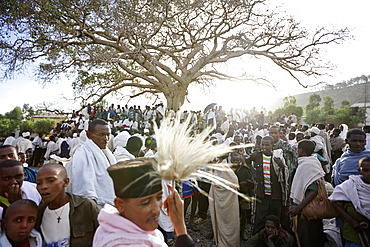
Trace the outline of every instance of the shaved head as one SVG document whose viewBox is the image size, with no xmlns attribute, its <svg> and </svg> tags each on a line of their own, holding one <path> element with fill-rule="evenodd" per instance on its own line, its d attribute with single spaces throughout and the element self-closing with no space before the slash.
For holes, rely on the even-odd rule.
<svg viewBox="0 0 370 247">
<path fill-rule="evenodd" d="M 39 169 L 39 173 L 48 171 L 53 170 L 57 172 L 57 174 L 61 175 L 62 179 L 67 178 L 67 174 L 66 170 L 64 166 L 56 163 L 49 163 L 47 164 L 46 164 Z"/>
<path fill-rule="evenodd" d="M 14 214 L 14 213 L 19 211 L 19 208 L 23 207 L 27 207 L 27 210 L 34 210 L 36 213 L 37 216 L 38 207 L 37 205 L 34 201 L 27 199 L 20 199 L 10 204 L 5 213 L 4 219 L 6 220 L 9 216 L 9 215 Z"/>
</svg>

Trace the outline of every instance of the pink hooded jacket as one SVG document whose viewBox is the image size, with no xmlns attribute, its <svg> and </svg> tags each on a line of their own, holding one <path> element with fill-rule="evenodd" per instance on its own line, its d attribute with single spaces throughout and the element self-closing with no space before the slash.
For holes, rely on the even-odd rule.
<svg viewBox="0 0 370 247">
<path fill-rule="evenodd" d="M 135 224 L 129 220 L 123 217 L 118 214 L 118 210 L 114 207 L 110 205 L 106 204 L 104 208 L 100 212 L 98 216 L 98 220 L 100 225 L 97 230 L 95 234 L 93 242 L 93 246 L 100 247 L 131 246 L 142 246 L 163 247 L 167 247 L 167 244 L 164 242 L 164 238 L 161 232 L 157 229 L 154 231 L 145 231 Z"/>
</svg>

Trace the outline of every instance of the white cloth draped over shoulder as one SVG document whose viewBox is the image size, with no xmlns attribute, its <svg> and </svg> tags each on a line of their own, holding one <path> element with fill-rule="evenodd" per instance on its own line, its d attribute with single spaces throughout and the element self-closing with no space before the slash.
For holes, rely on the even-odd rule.
<svg viewBox="0 0 370 247">
<path fill-rule="evenodd" d="M 77 149 L 85 143 L 87 139 L 87 134 L 85 130 L 81 131 L 81 132 L 79 137 L 74 139 L 73 141 L 73 145 L 70 150 L 70 156 L 72 157 Z"/>
<path fill-rule="evenodd" d="M 128 140 L 131 136 L 128 131 L 123 131 L 119 133 L 118 134 L 117 136 L 113 138 L 113 149 L 115 149 L 119 146 L 123 148 L 125 148 Z"/>
<path fill-rule="evenodd" d="M 47 143 L 46 150 L 44 157 L 47 160 L 51 159 L 50 158 L 51 153 L 55 153 L 58 149 L 58 148 L 57 144 L 53 141 L 50 141 Z"/>
<path fill-rule="evenodd" d="M 309 185 L 318 180 L 324 177 L 325 173 L 319 161 L 314 155 L 306 157 L 298 157 L 298 166 L 292 182 L 290 197 L 293 201 L 297 205 L 301 203 L 305 197 L 305 193 Z"/>
<path fill-rule="evenodd" d="M 360 175 L 350 175 L 348 180 L 337 186 L 335 188 L 332 194 L 329 198 L 329 200 L 334 201 L 347 201 L 352 203 L 357 212 L 364 216 L 370 220 L 370 184 L 364 183 Z"/>
<path fill-rule="evenodd" d="M 20 140 L 17 145 L 18 149 L 18 153 L 22 152 L 23 153 L 27 153 L 25 152 L 29 149 L 32 149 L 33 147 L 32 143 L 29 139 L 23 138 L 25 139 Z"/>
<path fill-rule="evenodd" d="M 91 139 L 87 139 L 84 145 L 83 145 L 77 149 L 72 159 L 72 193 L 81 196 L 88 197 L 96 201 L 98 205 L 102 206 L 107 203 L 114 205 L 113 201 L 115 197 L 113 182 L 107 171 L 107 168 L 112 165 L 116 164 L 116 160 L 109 149 L 100 149 Z"/>
<path fill-rule="evenodd" d="M 238 196 L 234 193 L 222 187 L 212 184 L 209 194 L 209 206 L 215 242 L 217 246 L 222 247 L 228 246 L 229 247 L 240 246 L 240 234 L 239 213 L 239 209 Z M 238 178 L 228 165 L 225 163 L 222 170 L 215 170 L 214 174 L 238 186 Z"/>
<path fill-rule="evenodd" d="M 29 242 L 29 247 L 41 247 L 43 246 L 41 234 L 36 230 L 34 229 L 33 228 L 28 238 Z M 5 232 L 4 231 L 1 233 L 0 240 L 0 246 L 5 247 L 12 246 L 7 237 Z"/>
<path fill-rule="evenodd" d="M 8 136 L 10 137 L 7 137 L 3 144 L 4 145 L 10 145 L 16 147 L 16 139 L 12 136 Z"/>
<path fill-rule="evenodd" d="M 135 159 L 135 156 L 130 153 L 127 150 L 127 149 L 120 146 L 117 146 L 114 152 L 114 157 L 116 158 L 117 162 L 120 162 Z"/>
</svg>

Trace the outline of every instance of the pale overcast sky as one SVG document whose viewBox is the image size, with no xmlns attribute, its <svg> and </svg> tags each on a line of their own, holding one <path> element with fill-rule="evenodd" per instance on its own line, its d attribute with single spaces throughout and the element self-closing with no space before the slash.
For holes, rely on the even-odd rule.
<svg viewBox="0 0 370 247">
<path fill-rule="evenodd" d="M 326 48 L 326 52 L 322 54 L 323 60 L 337 64 L 337 68 L 329 72 L 333 77 L 311 78 L 303 78 L 302 82 L 306 84 L 313 84 L 320 81 L 335 83 L 365 74 L 370 75 L 369 61 L 370 53 L 370 26 L 367 13 L 370 8 L 370 0 L 358 0 L 350 2 L 346 0 L 314 0 L 308 1 L 286 0 L 271 0 L 271 2 L 281 6 L 287 13 L 292 15 L 300 22 L 309 29 L 321 26 L 340 28 L 348 27 L 352 29 L 353 40 L 348 41 L 342 45 L 333 45 Z M 257 85 L 253 83 L 229 82 L 223 82 L 217 83 L 217 87 L 212 87 L 204 91 L 197 87 L 190 87 L 188 99 L 191 103 L 186 103 L 182 109 L 202 110 L 207 104 L 214 102 L 227 108 L 236 107 L 243 107 L 248 109 L 254 106 L 269 108 L 274 98 L 306 92 L 293 78 L 269 65 L 264 66 L 259 69 L 259 73 L 269 75 L 279 79 L 276 91 L 271 88 Z M 53 102 L 59 105 L 63 105 L 70 110 L 79 106 L 63 99 L 63 96 L 71 98 L 73 94 L 70 82 L 63 81 L 43 87 L 34 80 L 31 75 L 18 75 L 14 80 L 0 83 L 3 104 L 0 105 L 0 114 L 7 112 L 18 106 L 22 107 L 25 102 L 33 106 L 43 102 Z M 228 69 L 235 70 L 247 70 L 248 59 L 243 61 L 239 60 L 227 64 Z M 152 104 L 154 100 L 140 99 L 132 99 L 129 104 L 139 104 L 143 106 L 147 104 Z M 121 105 L 128 103 L 128 98 L 121 100 Z M 265 93 L 263 99 L 261 92 Z M 116 104 L 120 102 L 111 100 Z"/>
</svg>

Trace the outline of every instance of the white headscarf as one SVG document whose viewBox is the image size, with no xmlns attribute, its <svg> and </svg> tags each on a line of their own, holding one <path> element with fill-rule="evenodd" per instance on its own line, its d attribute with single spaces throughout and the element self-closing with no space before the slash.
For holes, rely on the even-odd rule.
<svg viewBox="0 0 370 247">
<path fill-rule="evenodd" d="M 120 132 L 115 138 L 114 136 L 113 143 L 113 149 L 115 149 L 119 146 L 123 148 L 125 148 L 128 140 L 131 136 L 127 131 L 124 131 Z"/>
<path fill-rule="evenodd" d="M 344 128 L 343 129 L 340 134 L 339 136 L 345 140 L 346 138 L 346 137 L 348 130 L 348 126 L 346 124 L 342 124 L 340 125 Z"/>
</svg>

